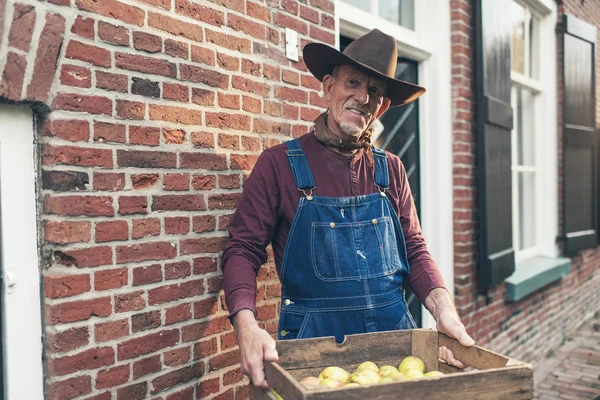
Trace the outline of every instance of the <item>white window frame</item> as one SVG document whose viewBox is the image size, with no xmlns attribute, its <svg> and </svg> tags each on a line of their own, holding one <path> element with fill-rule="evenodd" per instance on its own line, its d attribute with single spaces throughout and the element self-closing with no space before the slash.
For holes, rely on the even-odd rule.
<svg viewBox="0 0 600 400">
<path fill-rule="evenodd" d="M 40 285 L 40 274 L 37 243 L 37 194 L 35 186 L 36 173 L 33 118 L 31 110 L 25 107 L 0 104 L 0 118 L 2 129 L 0 129 L 0 166 L 2 225 L 2 267 L 4 276 L 3 289 L 3 353 L 5 388 L 5 399 L 43 400 L 44 396 L 42 353 L 42 319 Z"/>
<path fill-rule="evenodd" d="M 537 256 L 555 258 L 559 256 L 559 250 L 556 240 L 558 233 L 558 149 L 557 118 L 557 72 L 555 23 L 557 16 L 556 4 L 548 0 L 512 0 L 527 8 L 539 19 L 536 33 L 537 46 L 532 53 L 535 71 L 531 72 L 536 79 L 511 71 L 512 86 L 524 88 L 534 94 L 534 140 L 536 171 L 536 182 L 534 191 L 536 200 L 534 221 L 535 245 L 521 251 L 517 251 L 519 215 L 517 190 L 518 183 L 515 165 L 511 163 L 512 171 L 513 243 L 515 243 L 515 260 L 517 264 Z M 513 131 L 513 149 L 515 149 L 515 135 Z M 518 110 L 514 109 L 515 116 Z"/>
<path fill-rule="evenodd" d="M 340 0 L 336 0 L 336 45 L 339 50 L 339 34 L 355 38 L 375 28 L 395 37 L 397 42 L 398 55 L 418 61 L 419 84 L 427 88 L 427 93 L 419 99 L 420 150 L 422 230 L 428 244 L 428 249 L 439 268 L 449 292 L 453 297 L 454 289 L 453 214 L 452 143 L 451 49 L 451 36 L 450 5 L 449 0 L 415 0 L 415 31 L 411 30 L 348 5 Z M 423 306 L 423 326 L 435 328 L 435 320 Z"/>
</svg>

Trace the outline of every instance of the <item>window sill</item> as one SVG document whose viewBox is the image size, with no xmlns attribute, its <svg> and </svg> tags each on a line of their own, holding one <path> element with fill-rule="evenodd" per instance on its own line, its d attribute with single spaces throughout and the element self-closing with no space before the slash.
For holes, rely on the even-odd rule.
<svg viewBox="0 0 600 400">
<path fill-rule="evenodd" d="M 568 258 L 556 258 L 542 257 L 538 256 L 517 263 L 513 275 L 506 279 L 506 285 L 505 300 L 511 302 L 515 302 L 520 300 L 530 294 L 555 281 L 559 280 L 571 272 L 571 260 Z"/>
</svg>

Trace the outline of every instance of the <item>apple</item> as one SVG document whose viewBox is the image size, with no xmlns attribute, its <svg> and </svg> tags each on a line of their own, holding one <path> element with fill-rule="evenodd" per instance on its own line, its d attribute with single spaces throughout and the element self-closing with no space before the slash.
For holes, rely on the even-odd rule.
<svg viewBox="0 0 600 400">
<path fill-rule="evenodd" d="M 355 383 L 361 385 L 369 385 L 373 383 L 374 383 L 370 377 L 366 375 L 361 372 L 356 372 L 351 375 L 350 376 L 349 380 L 351 383 Z"/>
<path fill-rule="evenodd" d="M 417 370 L 424 374 L 425 370 L 425 367 L 423 361 L 417 357 L 413 356 L 409 356 L 405 358 L 404 358 L 398 367 L 399 371 L 404 373 L 407 370 L 412 369 Z"/>
<path fill-rule="evenodd" d="M 388 375 L 387 376 L 395 381 L 399 381 L 404 380 L 406 379 L 405 375 L 401 372 L 396 370 L 397 371 L 393 371 Z"/>
<path fill-rule="evenodd" d="M 370 361 L 366 361 L 361 364 L 356 368 L 356 372 L 361 370 L 366 369 L 372 370 L 376 372 L 380 370 L 379 369 L 376 364 Z"/>
<path fill-rule="evenodd" d="M 344 383 L 339 381 L 332 378 L 325 378 L 320 381 L 319 385 L 324 387 L 331 388 L 338 388 L 344 386 Z"/>
<path fill-rule="evenodd" d="M 335 366 L 325 368 L 319 375 L 318 378 L 321 379 L 331 378 L 343 383 L 347 382 L 349 377 L 349 373 L 343 369 Z"/>
<path fill-rule="evenodd" d="M 353 382 L 349 383 L 346 383 L 344 386 L 344 388 L 351 387 L 358 387 L 362 386 L 358 383 Z"/>
<path fill-rule="evenodd" d="M 394 380 L 392 378 L 388 377 L 384 377 L 380 379 L 378 383 L 381 384 L 383 383 L 394 382 Z"/>
<path fill-rule="evenodd" d="M 385 365 L 381 367 L 378 372 L 381 377 L 385 377 L 389 375 L 391 373 L 395 371 L 398 371 L 396 367 L 389 365 Z"/>
<path fill-rule="evenodd" d="M 413 379 L 420 378 L 424 377 L 424 375 L 420 370 L 414 369 L 409 369 L 404 372 L 404 377 L 405 375 L 406 379 Z"/>
<path fill-rule="evenodd" d="M 301 384 L 308 389 L 313 389 L 318 388 L 321 380 L 319 378 L 315 377 L 309 377 L 302 379 L 299 383 Z"/>
<path fill-rule="evenodd" d="M 424 374 L 425 377 L 434 377 L 446 375 L 444 373 L 439 371 L 433 370 L 434 371 L 430 371 Z"/>
</svg>

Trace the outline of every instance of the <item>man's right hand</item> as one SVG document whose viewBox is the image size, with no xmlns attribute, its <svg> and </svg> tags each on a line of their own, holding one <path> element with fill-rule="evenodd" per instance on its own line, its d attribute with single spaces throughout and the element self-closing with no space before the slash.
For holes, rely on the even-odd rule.
<svg viewBox="0 0 600 400">
<path fill-rule="evenodd" d="M 237 312 L 233 319 L 233 323 L 241 356 L 241 371 L 250 378 L 253 385 L 260 388 L 268 389 L 269 387 L 265 378 L 264 367 L 264 361 L 276 362 L 278 359 L 275 342 L 267 332 L 259 326 L 252 311 L 245 309 Z"/>
</svg>

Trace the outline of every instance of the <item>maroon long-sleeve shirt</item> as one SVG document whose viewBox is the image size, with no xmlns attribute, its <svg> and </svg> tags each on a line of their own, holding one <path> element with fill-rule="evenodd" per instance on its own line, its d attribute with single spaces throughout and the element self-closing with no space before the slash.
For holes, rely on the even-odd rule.
<svg viewBox="0 0 600 400">
<path fill-rule="evenodd" d="M 222 260 L 223 265 L 225 298 L 231 317 L 242 309 L 252 310 L 256 315 L 256 277 L 261 265 L 267 261 L 266 247 L 272 243 L 276 266 L 279 272 L 289 231 L 296 212 L 299 200 L 304 194 L 297 190 L 287 157 L 285 143 L 265 150 L 260 156 L 250 176 L 244 186 L 244 190 L 236 212 L 229 226 L 230 239 L 226 245 Z M 410 286 L 422 303 L 431 290 L 444 286 L 443 279 L 426 246 L 420 226 L 404 166 L 398 157 L 388 153 L 388 163 L 390 186 L 386 193 L 400 219 L 404 235 L 411 272 L 409 279 Z M 374 171 L 367 161 L 366 151 L 361 149 L 352 155 L 340 154 L 318 141 L 312 132 L 299 138 L 302 147 L 306 153 L 315 181 L 314 196 L 343 197 L 371 194 L 377 190 L 374 184 Z"/>
</svg>

